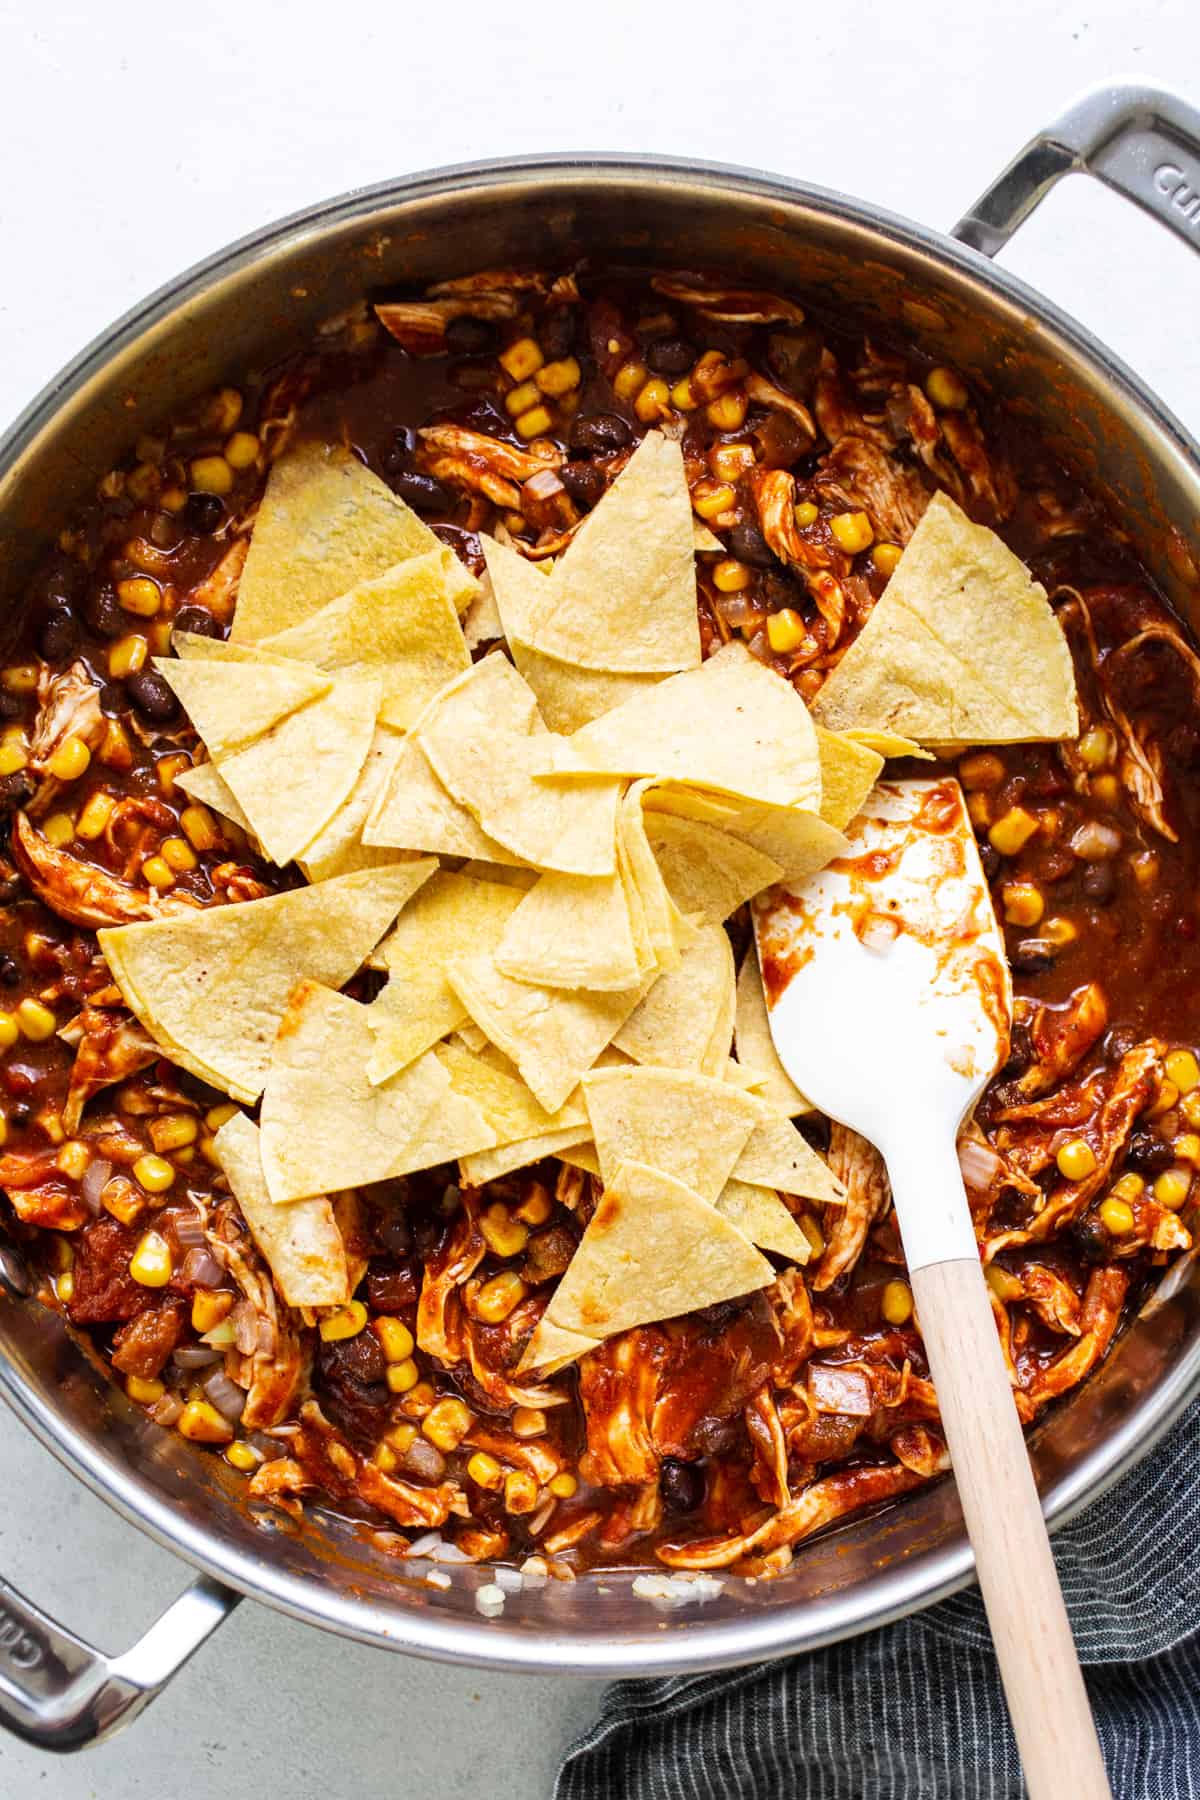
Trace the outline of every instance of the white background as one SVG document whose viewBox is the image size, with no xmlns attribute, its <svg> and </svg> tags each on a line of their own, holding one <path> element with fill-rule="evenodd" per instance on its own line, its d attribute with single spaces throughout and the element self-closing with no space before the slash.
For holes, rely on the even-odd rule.
<svg viewBox="0 0 1200 1800">
<path fill-rule="evenodd" d="M 274 217 L 349 188 L 437 164 L 529 151 L 608 149 L 704 157 L 763 167 L 863 196 L 933 226 L 949 227 L 1029 135 L 1089 85 L 1122 76 L 1173 85 L 1200 102 L 1200 9 L 1188 0 L 1134 0 L 1090 7 L 990 0 L 748 7 L 727 1 L 544 0 L 516 7 L 470 0 L 171 4 L 47 5 L 45 0 L 0 0 L 0 424 L 12 417 L 65 360 L 134 301 L 193 261 Z M 87 1800 L 227 1800 L 231 1790 L 306 1800 L 526 1799 L 548 1793 L 558 1749 L 593 1712 L 598 1686 L 459 1673 L 354 1648 L 245 1604 L 150 1712 L 114 1743 L 64 1764 L 0 1738 L 0 1794 Z M 1193 431 L 1200 431 L 1200 265 L 1187 247 L 1091 183 L 1063 183 L 1003 260 L 1086 322 L 1155 386 Z M 0 1571 L 112 1649 L 127 1643 L 186 1580 L 182 1567 L 117 1521 L 4 1416 L 0 1418 Z"/>
</svg>

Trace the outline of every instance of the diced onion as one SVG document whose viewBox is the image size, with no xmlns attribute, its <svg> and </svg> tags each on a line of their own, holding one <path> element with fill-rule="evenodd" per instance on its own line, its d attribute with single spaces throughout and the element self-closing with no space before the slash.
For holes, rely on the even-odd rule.
<svg viewBox="0 0 1200 1800">
<path fill-rule="evenodd" d="M 203 1384 L 205 1394 L 214 1407 L 233 1423 L 239 1420 L 245 1408 L 246 1392 L 220 1370 L 209 1376 Z"/>
<path fill-rule="evenodd" d="M 185 1249 L 207 1246 L 207 1236 L 202 1218 L 195 1211 L 176 1215 L 173 1219 L 175 1235 L 180 1246 Z"/>
<path fill-rule="evenodd" d="M 102 1209 L 101 1193 L 112 1173 L 112 1164 L 109 1159 L 97 1158 L 90 1163 L 80 1182 L 80 1194 L 84 1204 L 93 1216 L 98 1216 Z"/>
<path fill-rule="evenodd" d="M 218 1349 L 202 1344 L 180 1346 L 173 1354 L 173 1360 L 178 1367 L 189 1371 L 212 1366 L 223 1360 L 223 1352 Z"/>
<path fill-rule="evenodd" d="M 874 1409 L 870 1380 L 861 1368 L 809 1362 L 807 1373 L 808 1391 L 817 1411 L 854 1417 L 868 1417 Z"/>
<path fill-rule="evenodd" d="M 221 1286 L 225 1278 L 225 1272 L 206 1244 L 200 1247 L 189 1249 L 181 1266 L 180 1275 L 185 1283 L 201 1287 L 216 1288 Z"/>
<path fill-rule="evenodd" d="M 971 1139 L 960 1141 L 958 1148 L 959 1164 L 965 1186 L 977 1192 L 985 1192 L 1004 1167 L 1002 1160 L 990 1145 Z"/>
</svg>

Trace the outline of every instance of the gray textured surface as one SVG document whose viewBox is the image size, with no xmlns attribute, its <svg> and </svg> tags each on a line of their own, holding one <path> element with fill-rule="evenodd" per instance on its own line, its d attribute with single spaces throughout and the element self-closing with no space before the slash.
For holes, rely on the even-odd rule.
<svg viewBox="0 0 1200 1800">
<path fill-rule="evenodd" d="M 267 0 L 170 11 L 136 0 L 112 9 L 0 0 L 0 209 L 5 277 L 0 287 L 0 416 L 8 419 L 83 342 L 152 287 L 231 238 L 319 197 L 412 168 L 518 151 L 605 148 L 695 155 L 766 167 L 864 195 L 928 223 L 949 225 L 1030 133 L 1086 85 L 1117 75 L 1197 86 L 1200 10 L 1183 0 L 1047 8 L 1042 0 L 925 1 L 918 7 L 756 10 L 739 30 L 727 4 L 612 0 L 604 8 L 368 7 L 336 15 L 308 0 Z M 154 1707 L 111 1745 L 62 1763 L 0 1737 L 0 1797 L 45 1793 L 67 1800 L 227 1800 L 231 1791 L 313 1800 L 531 1799 L 548 1793 L 559 1748 L 594 1711 L 598 1685 L 450 1670 L 355 1648 L 245 1604 Z M 1060 190 L 1006 253 L 1005 262 L 1079 315 L 1150 380 L 1194 429 L 1200 424 L 1200 368 L 1193 352 L 1200 265 L 1187 249 L 1103 191 L 1075 182 Z M 187 1579 L 182 1567 L 110 1515 L 6 1416 L 0 1416 L 0 1569 L 70 1624 L 114 1649 L 131 1641 Z"/>
</svg>

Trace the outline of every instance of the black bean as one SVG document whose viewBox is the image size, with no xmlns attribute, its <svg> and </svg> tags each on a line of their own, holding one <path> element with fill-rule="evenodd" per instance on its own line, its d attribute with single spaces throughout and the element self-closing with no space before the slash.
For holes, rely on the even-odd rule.
<svg viewBox="0 0 1200 1800">
<path fill-rule="evenodd" d="M 1172 1166 L 1176 1159 L 1171 1144 L 1147 1130 L 1140 1130 L 1133 1133 L 1129 1141 L 1126 1153 L 1126 1162 L 1129 1167 L 1144 1173 L 1158 1173 Z"/>
<path fill-rule="evenodd" d="M 446 347 L 449 353 L 456 355 L 469 354 L 477 355 L 492 350 L 498 342 L 498 333 L 495 325 L 489 321 L 463 316 L 449 322 L 446 332 Z"/>
<path fill-rule="evenodd" d="M 170 687 L 161 675 L 155 671 L 143 668 L 130 675 L 126 683 L 128 694 L 133 703 L 144 716 L 155 722 L 166 722 L 175 717 L 179 710 L 178 702 Z"/>
<path fill-rule="evenodd" d="M 575 345 L 578 322 L 577 313 L 573 307 L 563 306 L 549 311 L 538 327 L 538 337 L 545 356 L 551 361 L 564 358 L 570 354 Z"/>
<path fill-rule="evenodd" d="M 675 376 L 680 375 L 691 369 L 696 356 L 694 349 L 686 340 L 678 336 L 666 336 L 655 339 L 647 346 L 646 361 L 656 373 Z"/>
<path fill-rule="evenodd" d="M 704 1498 L 705 1483 L 702 1470 L 695 1464 L 668 1457 L 662 1461 L 659 1483 L 664 1508 L 671 1513 L 690 1513 L 696 1510 Z"/>
<path fill-rule="evenodd" d="M 591 463 L 579 460 L 565 463 L 559 470 L 559 477 L 571 498 L 584 507 L 592 508 L 605 493 L 606 484 L 601 471 Z"/>
<path fill-rule="evenodd" d="M 37 640 L 40 655 L 48 662 L 61 662 L 71 655 L 77 645 L 79 633 L 77 624 L 71 611 L 65 607 L 59 607 L 47 612 L 39 628 Z"/>
<path fill-rule="evenodd" d="M 19 985 L 21 980 L 21 971 L 19 965 L 12 956 L 6 953 L 0 956 L 0 981 L 4 986 L 11 987 Z"/>
<path fill-rule="evenodd" d="M 989 883 L 994 880 L 1002 865 L 1002 859 L 999 854 L 990 843 L 984 843 L 979 846 L 980 858 L 985 877 Z"/>
<path fill-rule="evenodd" d="M 435 1483 L 441 1480 L 446 1470 L 446 1459 L 433 1443 L 421 1436 L 416 1436 L 400 1457 L 400 1466 L 405 1474 L 421 1482 Z"/>
<path fill-rule="evenodd" d="M 762 603 L 769 610 L 791 609 L 798 610 L 802 608 L 804 596 L 802 588 L 793 578 L 776 568 L 763 578 L 759 592 Z"/>
<path fill-rule="evenodd" d="M 742 523 L 732 529 L 729 542 L 731 552 L 738 560 L 756 567 L 769 568 L 774 564 L 775 559 L 762 533 L 752 524 Z"/>
<path fill-rule="evenodd" d="M 10 1124 L 17 1128 L 25 1127 L 29 1122 L 32 1115 L 32 1108 L 27 1103 L 19 1103 L 8 1108 L 8 1119 Z"/>
<path fill-rule="evenodd" d="M 209 535 L 217 529 L 224 519 L 225 509 L 220 498 L 214 494 L 202 492 L 194 492 L 188 495 L 183 514 L 184 524 L 189 531 L 201 535 Z"/>
<path fill-rule="evenodd" d="M 24 709 L 21 698 L 4 690 L 0 689 L 0 720 L 13 720 L 21 717 Z"/>
<path fill-rule="evenodd" d="M 115 716 L 125 709 L 127 702 L 127 697 L 121 682 L 109 681 L 101 685 L 98 696 L 101 710 L 106 716 Z"/>
<path fill-rule="evenodd" d="M 89 626 L 100 636 L 113 639 L 123 635 L 129 625 L 128 616 L 121 610 L 112 584 L 104 583 L 92 591 L 86 604 L 85 615 Z"/>
<path fill-rule="evenodd" d="M 413 429 L 406 427 L 399 427 L 394 431 L 392 444 L 382 453 L 381 465 L 386 475 L 391 475 L 407 466 L 416 442 L 416 434 Z"/>
<path fill-rule="evenodd" d="M 181 608 L 173 620 L 174 629 L 214 639 L 220 639 L 222 635 L 221 626 L 210 611 L 204 607 L 192 605 Z"/>
<path fill-rule="evenodd" d="M 1083 875 L 1082 886 L 1084 894 L 1091 900 L 1100 905 L 1107 905 L 1114 897 L 1116 886 L 1116 877 L 1111 861 L 1100 861 L 1088 865 Z"/>
<path fill-rule="evenodd" d="M 399 497 L 416 510 L 430 512 L 447 512 L 453 509 L 451 497 L 443 485 L 430 475 L 406 469 L 401 469 L 390 476 L 390 484 Z"/>
<path fill-rule="evenodd" d="M 1009 959 L 1011 970 L 1017 974 L 1030 975 L 1043 973 L 1053 967 L 1055 958 L 1051 950 L 1039 944 L 1037 940 L 1027 940 L 1018 944 L 1010 954 Z"/>
<path fill-rule="evenodd" d="M 616 414 L 604 412 L 579 415 L 572 423 L 568 441 L 572 450 L 588 453 L 609 454 L 625 448 L 633 441 L 633 431 L 629 424 Z"/>
<path fill-rule="evenodd" d="M 35 791 L 35 785 L 30 775 L 26 771 L 21 770 L 0 778 L 0 811 L 15 810 L 25 805 Z"/>
</svg>

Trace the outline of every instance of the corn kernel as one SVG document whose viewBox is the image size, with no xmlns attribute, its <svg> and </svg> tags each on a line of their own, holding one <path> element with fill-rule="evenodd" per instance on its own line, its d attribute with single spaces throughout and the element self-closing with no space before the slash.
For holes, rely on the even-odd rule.
<svg viewBox="0 0 1200 1800">
<path fill-rule="evenodd" d="M 30 997 L 20 1002 L 16 1010 L 17 1021 L 22 1035 L 33 1042 L 43 1042 L 56 1031 L 57 1022 L 54 1012 L 41 1002 Z"/>
<path fill-rule="evenodd" d="M 236 1115 L 239 1109 L 235 1103 L 227 1102 L 210 1108 L 205 1115 L 205 1125 L 208 1131 L 214 1133 L 220 1130 L 223 1125 Z"/>
<path fill-rule="evenodd" d="M 1059 1171 L 1066 1180 L 1074 1182 L 1082 1180 L 1094 1172 L 1097 1166 L 1096 1154 L 1086 1140 L 1079 1138 L 1064 1143 L 1056 1152 L 1056 1161 Z"/>
<path fill-rule="evenodd" d="M 233 470 L 240 471 L 248 469 L 254 466 L 258 458 L 260 446 L 258 437 L 252 432 L 238 431 L 229 438 L 224 447 L 224 456 L 226 461 Z"/>
<path fill-rule="evenodd" d="M 505 1320 L 525 1296 L 527 1289 L 517 1274 L 510 1270 L 502 1272 L 483 1284 L 475 1296 L 474 1309 L 476 1316 L 486 1323 L 495 1324 Z"/>
<path fill-rule="evenodd" d="M 768 617 L 766 627 L 769 646 L 775 654 L 786 655 L 798 648 L 805 640 L 808 634 L 803 619 L 793 608 L 784 608 Z"/>
<path fill-rule="evenodd" d="M 824 1251 L 825 1241 L 821 1227 L 814 1215 L 805 1212 L 798 1215 L 797 1222 L 808 1241 L 812 1254 L 819 1255 Z"/>
<path fill-rule="evenodd" d="M 1039 932 L 1040 937 L 1051 944 L 1062 947 L 1078 939 L 1078 929 L 1072 921 L 1064 917 L 1054 916 L 1041 925 Z"/>
<path fill-rule="evenodd" d="M 578 1483 L 575 1477 L 569 1473 L 564 1471 L 553 1477 L 547 1485 L 550 1493 L 560 1499 L 569 1499 L 577 1492 Z"/>
<path fill-rule="evenodd" d="M 414 1346 L 413 1334 L 401 1319 L 388 1315 L 376 1317 L 372 1324 L 387 1362 L 395 1363 L 403 1362 L 412 1357 Z"/>
<path fill-rule="evenodd" d="M 68 813 L 58 812 L 47 818 L 42 828 L 44 836 L 50 844 L 57 848 L 61 848 L 72 842 L 75 836 L 75 824 Z"/>
<path fill-rule="evenodd" d="M 1121 797 L 1121 785 L 1117 777 L 1109 772 L 1094 777 L 1090 784 L 1090 791 L 1093 797 L 1104 806 L 1111 807 L 1117 805 Z"/>
<path fill-rule="evenodd" d="M 78 736 L 68 736 L 53 752 L 47 764 L 48 771 L 55 779 L 65 782 L 75 780 L 85 772 L 91 761 L 91 753 L 86 743 Z"/>
<path fill-rule="evenodd" d="M 91 795 L 83 807 L 75 826 L 75 830 L 80 837 L 89 841 L 99 838 L 103 833 L 115 808 L 115 799 L 100 790 Z"/>
<path fill-rule="evenodd" d="M 876 568 L 885 579 L 890 579 L 900 560 L 902 553 L 901 547 L 891 543 L 876 543 L 872 551 L 872 558 Z"/>
<path fill-rule="evenodd" d="M 141 873 L 145 881 L 152 887 L 159 890 L 164 890 L 175 884 L 175 873 L 161 855 L 148 857 L 142 865 Z"/>
<path fill-rule="evenodd" d="M 193 870 L 198 866 L 198 860 L 190 844 L 182 837 L 172 836 L 163 841 L 161 848 L 162 858 L 172 870 L 178 873 Z"/>
<path fill-rule="evenodd" d="M 383 1440 L 400 1455 L 406 1454 L 417 1436 L 417 1426 L 407 1422 L 399 1422 L 390 1428 Z"/>
<path fill-rule="evenodd" d="M 208 808 L 198 803 L 193 803 L 184 809 L 180 816 L 180 824 L 192 848 L 199 852 L 209 851 L 216 847 L 220 840 L 214 818 Z"/>
<path fill-rule="evenodd" d="M 175 514 L 183 510 L 187 502 L 188 497 L 185 490 L 176 486 L 163 491 L 159 498 L 159 506 L 168 513 Z"/>
<path fill-rule="evenodd" d="M 913 1312 L 913 1300 L 911 1291 L 906 1282 L 897 1279 L 885 1283 L 881 1298 L 881 1310 L 884 1320 L 889 1324 L 899 1327 L 905 1324 L 911 1319 Z"/>
<path fill-rule="evenodd" d="M 164 1192 L 174 1183 L 175 1171 L 172 1165 L 158 1154 L 147 1153 L 136 1159 L 132 1166 L 132 1172 L 139 1185 L 150 1193 Z"/>
<path fill-rule="evenodd" d="M 253 1447 L 241 1440 L 230 1443 L 224 1454 L 226 1461 L 239 1472 L 248 1473 L 257 1468 L 262 1459 Z"/>
<path fill-rule="evenodd" d="M 489 1206 L 480 1221 L 480 1229 L 490 1249 L 499 1257 L 510 1257 L 520 1254 L 528 1244 L 529 1231 L 527 1226 L 511 1217 L 503 1205 L 496 1203 Z"/>
<path fill-rule="evenodd" d="M 972 790 L 967 793 L 966 801 L 968 817 L 976 832 L 986 830 L 991 822 L 992 807 L 989 795 L 985 790 Z"/>
<path fill-rule="evenodd" d="M 582 372 L 578 362 L 573 356 L 543 365 L 536 373 L 536 386 L 544 394 L 557 399 L 581 386 Z"/>
<path fill-rule="evenodd" d="M 550 431 L 553 423 L 552 417 L 544 405 L 538 405 L 518 417 L 515 421 L 515 428 L 522 438 L 529 439 L 544 435 Z"/>
<path fill-rule="evenodd" d="M 91 1152 L 86 1144 L 78 1140 L 69 1140 L 59 1151 L 55 1159 L 55 1167 L 70 1179 L 79 1181 L 86 1172 L 91 1162 Z"/>
<path fill-rule="evenodd" d="M 25 768 L 28 762 L 27 750 L 22 744 L 16 741 L 0 743 L 0 776 L 14 774 Z"/>
<path fill-rule="evenodd" d="M 511 1428 L 515 1436 L 521 1439 L 533 1438 L 544 1434 L 546 1427 L 546 1413 L 541 1409 L 522 1406 L 514 1409 L 511 1419 Z"/>
<path fill-rule="evenodd" d="M 964 788 L 970 790 L 993 788 L 1003 781 L 1006 767 L 1000 757 L 991 752 L 975 752 L 961 758 L 957 766 L 958 778 Z"/>
<path fill-rule="evenodd" d="M 1098 1215 L 1105 1230 L 1114 1236 L 1120 1236 L 1129 1232 L 1135 1224 L 1135 1215 L 1130 1205 L 1125 1201 L 1109 1197 L 1102 1202 L 1098 1210 Z"/>
<path fill-rule="evenodd" d="M 505 395 L 505 405 L 510 415 L 517 415 L 525 412 L 539 404 L 539 390 L 534 382 L 528 381 L 515 387 Z"/>
<path fill-rule="evenodd" d="M 225 1444 L 230 1442 L 234 1435 L 234 1426 L 207 1400 L 192 1400 L 185 1407 L 177 1423 L 178 1432 L 190 1441 L 212 1444 Z"/>
<path fill-rule="evenodd" d="M 215 392 L 204 408 L 203 421 L 206 427 L 223 435 L 232 432 L 240 420 L 243 408 L 243 397 L 236 388 L 224 387 Z"/>
<path fill-rule="evenodd" d="M 680 411 L 694 411 L 699 403 L 693 391 L 689 377 L 683 376 L 670 391 L 671 406 Z"/>
<path fill-rule="evenodd" d="M 142 461 L 126 476 L 125 489 L 128 496 L 138 505 L 149 505 L 154 499 L 162 480 L 160 472 L 151 461 Z"/>
<path fill-rule="evenodd" d="M 736 496 L 734 488 L 726 483 L 717 483 L 702 481 L 692 493 L 692 509 L 703 519 L 712 520 L 736 506 Z"/>
<path fill-rule="evenodd" d="M 647 381 L 638 394 L 633 407 L 638 418 L 642 423 L 652 424 L 663 418 L 670 409 L 670 391 L 667 382 L 659 376 Z"/>
<path fill-rule="evenodd" d="M 425 1416 L 421 1428 L 424 1435 L 440 1450 L 448 1454 L 456 1450 L 470 1428 L 472 1421 L 472 1415 L 464 1403 L 457 1398 L 447 1398 L 436 1403 Z"/>
<path fill-rule="evenodd" d="M 143 617 L 153 617 L 159 610 L 162 599 L 161 591 L 157 583 L 147 575 L 125 579 L 117 583 L 116 595 L 122 609 Z"/>
<path fill-rule="evenodd" d="M 648 377 L 648 371 L 644 363 L 636 359 L 632 359 L 621 366 L 612 383 L 614 393 L 617 399 L 627 403 L 633 401 L 645 383 Z"/>
<path fill-rule="evenodd" d="M 547 1189 L 539 1182 L 533 1185 L 526 1197 L 515 1213 L 516 1218 L 532 1226 L 539 1226 L 547 1222 L 553 1212 L 553 1201 Z"/>
<path fill-rule="evenodd" d="M 145 664 L 148 651 L 147 639 L 139 634 L 130 634 L 115 641 L 110 647 L 107 659 L 108 675 L 115 680 L 119 680 L 139 671 Z"/>
<path fill-rule="evenodd" d="M 1000 1300 L 1006 1303 L 1011 1303 L 1021 1298 L 1023 1291 L 1021 1281 L 1009 1271 L 994 1263 L 988 1265 L 985 1274 L 988 1285 Z"/>
<path fill-rule="evenodd" d="M 994 823 L 988 833 L 990 843 L 1002 855 L 1015 856 L 1038 830 L 1038 819 L 1020 806 L 1013 808 Z"/>
<path fill-rule="evenodd" d="M 133 759 L 128 737 L 120 721 L 114 717 L 106 721 L 104 738 L 96 756 L 102 764 L 122 770 L 131 769 Z M 145 639 L 138 639 L 138 643 L 145 644 Z"/>
<path fill-rule="evenodd" d="M 12 1013 L 0 1011 L 0 1050 L 10 1049 L 17 1040 L 20 1034 L 18 1022 Z"/>
<path fill-rule="evenodd" d="M 402 1410 L 408 1417 L 420 1419 L 427 1413 L 437 1401 L 437 1395 L 430 1381 L 418 1380 L 415 1384 L 406 1390 L 401 1404 Z M 407 1368 L 408 1364 L 392 1365 L 393 1368 Z"/>
<path fill-rule="evenodd" d="M 1105 726 L 1090 728 L 1078 741 L 1078 752 L 1086 768 L 1091 771 L 1097 771 L 1112 763 L 1116 752 L 1116 742 L 1114 734 Z"/>
<path fill-rule="evenodd" d="M 1044 900 L 1038 888 L 1030 883 L 1009 883 L 1002 888 L 1002 895 L 1005 917 L 1008 922 L 1023 927 L 1029 927 L 1038 924 L 1044 914 Z"/>
<path fill-rule="evenodd" d="M 126 1378 L 125 1390 L 129 1397 L 138 1404 L 151 1405 L 161 1398 L 165 1391 L 165 1384 L 157 1378 L 142 1378 L 132 1375 Z"/>
<path fill-rule="evenodd" d="M 1186 1124 L 1194 1130 L 1200 1131 L 1200 1091 L 1194 1090 L 1182 1097 L 1179 1103 L 1179 1110 Z M 0 1037 L 0 1047 L 3 1047 L 3 1039 Z"/>
<path fill-rule="evenodd" d="M 965 407 L 968 401 L 968 393 L 962 381 L 954 371 L 945 367 L 938 367 L 931 371 L 925 382 L 926 393 L 935 406 L 956 410 Z"/>
<path fill-rule="evenodd" d="M 372 1459 L 377 1467 L 386 1474 L 394 1473 L 399 1465 L 399 1460 L 394 1450 L 386 1441 L 381 1441 L 375 1451 Z"/>
<path fill-rule="evenodd" d="M 835 541 L 842 550 L 851 555 L 857 554 L 867 549 L 873 541 L 874 535 L 868 515 L 863 511 L 839 513 L 830 519 L 830 529 Z"/>
<path fill-rule="evenodd" d="M 102 1207 L 122 1224 L 131 1225 L 145 1212 L 146 1195 L 125 1175 L 114 1175 L 105 1183 L 100 1196 Z"/>
<path fill-rule="evenodd" d="M 149 645 L 155 655 L 166 655 L 171 648 L 174 630 L 172 620 L 168 617 L 164 616 L 155 620 L 147 629 Z"/>
<path fill-rule="evenodd" d="M 731 432 L 740 430 L 744 424 L 749 408 L 748 396 L 741 387 L 731 387 L 709 402 L 705 409 L 706 418 L 718 431 Z"/>
<path fill-rule="evenodd" d="M 7 665 L 0 674 L 0 685 L 8 692 L 14 694 L 32 693 L 37 688 L 39 677 L 39 669 L 36 663 Z"/>
<path fill-rule="evenodd" d="M 75 1276 L 69 1269 L 58 1276 L 54 1283 L 56 1297 L 65 1305 L 69 1305 L 74 1298 L 75 1286 Z"/>
<path fill-rule="evenodd" d="M 1187 1198 L 1190 1191 L 1193 1177 L 1191 1169 L 1176 1167 L 1162 1172 L 1155 1181 L 1153 1189 L 1153 1197 L 1160 1205 L 1174 1210 L 1182 1205 Z"/>
<path fill-rule="evenodd" d="M 1151 1118 L 1159 1117 L 1173 1109 L 1180 1099 L 1179 1091 L 1174 1082 L 1168 1078 L 1161 1082 L 1155 1099 L 1146 1109 L 1146 1117 Z"/>
<path fill-rule="evenodd" d="M 1200 1063 L 1192 1051 L 1187 1049 L 1170 1052 L 1166 1058 L 1164 1066 L 1167 1076 L 1175 1085 L 1180 1095 L 1188 1095 L 1200 1085 Z"/>
<path fill-rule="evenodd" d="M 156 775 L 160 789 L 166 794 L 170 795 L 174 793 L 177 776 L 192 766 L 192 759 L 186 752 L 179 752 L 160 758 L 156 764 Z"/>
<path fill-rule="evenodd" d="M 155 1151 L 161 1153 L 194 1144 L 198 1135 L 199 1123 L 195 1114 L 185 1112 L 163 1115 L 152 1120 L 149 1125 L 149 1135 Z"/>
<path fill-rule="evenodd" d="M 488 1489 L 497 1489 L 503 1484 L 504 1472 L 497 1460 L 486 1452 L 476 1452 L 470 1458 L 466 1467 L 467 1476 L 479 1486 Z"/>
<path fill-rule="evenodd" d="M 713 444 L 708 453 L 708 464 L 714 479 L 725 484 L 734 484 L 749 470 L 755 466 L 755 453 L 753 445 L 743 440 L 735 442 Z"/>
<path fill-rule="evenodd" d="M 190 479 L 193 490 L 218 496 L 228 495 L 233 486 L 233 472 L 225 458 L 219 455 L 211 455 L 195 459 L 190 466 Z"/>
<path fill-rule="evenodd" d="M 8 1130 L 7 1119 L 3 1112 L 0 1112 L 0 1148 L 7 1142 Z"/>
<path fill-rule="evenodd" d="M 319 1333 L 323 1341 L 330 1342 L 340 1341 L 355 1337 L 365 1328 L 367 1321 L 367 1308 L 361 1301 L 353 1300 L 320 1319 Z"/>
<path fill-rule="evenodd" d="M 538 1497 L 538 1485 L 532 1474 L 524 1470 L 513 1470 L 504 1479 L 503 1502 L 506 1512 L 517 1515 L 527 1514 L 535 1509 Z"/>
<path fill-rule="evenodd" d="M 388 1364 L 386 1375 L 387 1384 L 391 1392 L 397 1394 L 409 1394 L 416 1386 L 419 1379 L 419 1370 L 415 1361 L 411 1358 Z"/>
<path fill-rule="evenodd" d="M 201 1335 L 211 1332 L 229 1315 L 234 1303 L 234 1297 L 231 1292 L 220 1290 L 198 1290 L 193 1297 L 191 1312 L 191 1323 L 194 1330 Z"/>
<path fill-rule="evenodd" d="M 714 565 L 712 571 L 712 579 L 719 592 L 732 593 L 743 591 L 750 585 L 753 578 L 752 570 L 745 564 L 733 558 L 723 558 Z"/>
<path fill-rule="evenodd" d="M 152 1230 L 144 1234 L 130 1260 L 129 1271 L 132 1278 L 143 1286 L 154 1288 L 165 1286 L 171 1278 L 173 1271 L 172 1257 L 168 1243 L 160 1233 Z"/>
<path fill-rule="evenodd" d="M 804 501 L 797 504 L 794 508 L 794 516 L 797 527 L 802 530 L 808 528 L 817 521 L 819 514 L 819 507 L 811 501 Z"/>
<path fill-rule="evenodd" d="M 534 338 L 526 336 L 509 345 L 499 356 L 500 365 L 514 382 L 523 382 L 543 367 L 544 355 L 540 346 Z"/>
</svg>

